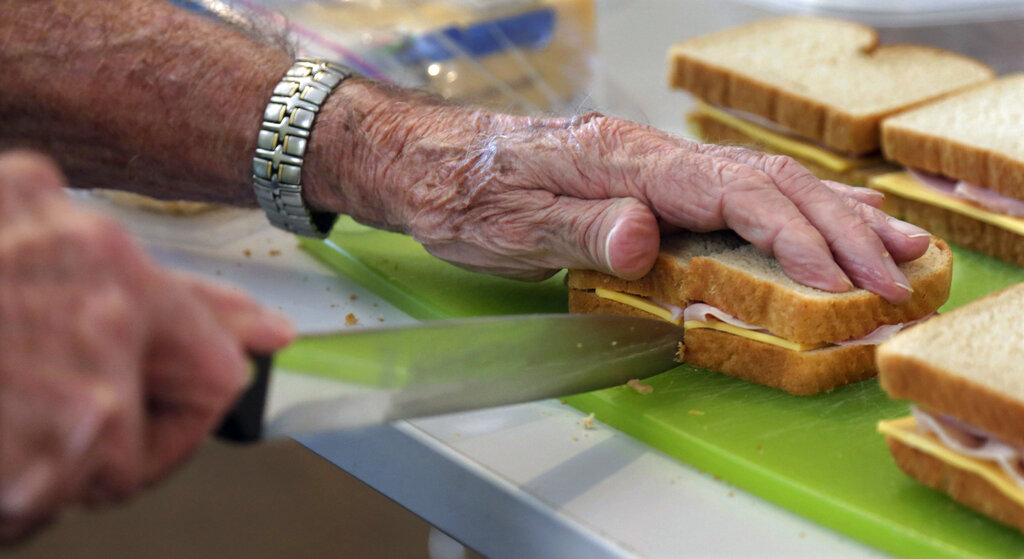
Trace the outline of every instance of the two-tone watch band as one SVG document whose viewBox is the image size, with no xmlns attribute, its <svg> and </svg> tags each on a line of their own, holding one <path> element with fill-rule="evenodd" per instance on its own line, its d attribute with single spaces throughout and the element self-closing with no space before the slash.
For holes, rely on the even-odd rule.
<svg viewBox="0 0 1024 559">
<path fill-rule="evenodd" d="M 324 102 L 336 86 L 356 73 L 348 67 L 324 60 L 308 58 L 299 58 L 276 86 L 264 112 L 253 162 L 253 185 L 258 202 L 274 226 L 299 235 L 322 238 L 327 235 L 337 218 L 335 213 L 311 211 L 305 203 L 302 196 L 301 173 L 307 145 L 316 115 Z"/>
</svg>

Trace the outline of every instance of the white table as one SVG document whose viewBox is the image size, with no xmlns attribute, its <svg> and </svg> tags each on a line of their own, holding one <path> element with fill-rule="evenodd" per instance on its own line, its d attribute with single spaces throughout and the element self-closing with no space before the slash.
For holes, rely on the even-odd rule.
<svg viewBox="0 0 1024 559">
<path fill-rule="evenodd" d="M 879 553 L 687 466 L 598 421 L 594 430 L 583 429 L 580 412 L 555 400 L 300 438 L 303 444 L 458 539 L 489 557 L 535 558 L 668 557 L 878 557 Z M 348 313 L 357 316 L 360 328 L 411 322 L 410 318 L 346 277 L 339 277 L 301 251 L 292 237 L 265 226 L 259 214 L 240 215 L 180 231 L 174 225 L 120 210 L 115 213 L 143 238 L 151 254 L 168 265 L 239 286 L 292 317 L 302 332 L 343 327 Z M 591 103 L 604 111 L 685 135 L 682 116 L 689 100 L 665 87 L 664 52 L 672 41 L 752 18 L 759 13 L 716 3 L 649 1 L 600 3 L 599 83 Z M 270 409 L 277 410 L 302 390 L 302 379 L 280 374 L 273 383 Z"/>
</svg>

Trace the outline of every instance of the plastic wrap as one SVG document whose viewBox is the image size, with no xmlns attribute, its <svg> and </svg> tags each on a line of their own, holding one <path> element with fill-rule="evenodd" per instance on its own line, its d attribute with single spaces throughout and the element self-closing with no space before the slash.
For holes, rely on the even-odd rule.
<svg viewBox="0 0 1024 559">
<path fill-rule="evenodd" d="M 364 74 L 404 86 L 422 88 L 456 102 L 519 114 L 536 114 L 569 111 L 577 106 L 590 80 L 595 38 L 595 9 L 593 0 L 357 0 L 341 1 L 277 0 L 235 0 L 231 5 L 283 26 L 298 43 L 299 53 L 330 58 L 349 65 Z"/>
</svg>

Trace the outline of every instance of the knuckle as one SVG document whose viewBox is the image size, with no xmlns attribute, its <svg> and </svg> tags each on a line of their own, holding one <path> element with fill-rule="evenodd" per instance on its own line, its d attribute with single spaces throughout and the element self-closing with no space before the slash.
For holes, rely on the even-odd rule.
<svg viewBox="0 0 1024 559">
<path fill-rule="evenodd" d="M 808 175 L 810 174 L 797 160 L 790 156 L 784 155 L 769 155 L 765 157 L 764 166 L 767 172 L 774 176 L 785 178 L 793 177 L 799 175 Z"/>
</svg>

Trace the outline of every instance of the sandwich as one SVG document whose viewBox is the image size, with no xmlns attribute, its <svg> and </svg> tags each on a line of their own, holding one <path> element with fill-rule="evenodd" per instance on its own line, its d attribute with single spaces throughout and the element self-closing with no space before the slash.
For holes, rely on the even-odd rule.
<svg viewBox="0 0 1024 559">
<path fill-rule="evenodd" d="M 879 423 L 878 429 L 884 436 L 897 466 L 911 477 L 996 520 L 1024 531 L 1024 327 L 1024 284 L 1020 284 L 971 303 L 897 335 L 877 349 L 880 385 L 891 397 L 913 401 L 912 416 Z"/>
<path fill-rule="evenodd" d="M 900 266 L 914 290 L 910 301 L 897 306 L 861 288 L 834 294 L 796 283 L 784 274 L 779 263 L 730 231 L 707 233 L 680 233 L 662 238 L 661 250 L 650 273 L 632 282 L 594 271 L 569 270 L 569 312 L 620 314 L 660 318 L 683 326 L 680 361 L 799 395 L 811 395 L 875 376 L 874 346 L 907 324 L 927 318 L 948 298 L 951 279 L 951 252 L 947 244 L 934 237 L 924 256 Z"/>
<path fill-rule="evenodd" d="M 979 61 L 955 53 L 931 47 L 911 45 L 879 46 L 876 30 L 858 23 L 813 17 L 790 16 L 755 22 L 677 43 L 669 51 L 669 79 L 671 87 L 688 91 L 699 99 L 697 110 L 688 117 L 697 136 L 708 142 L 747 145 L 765 151 L 792 156 L 819 177 L 863 187 L 869 177 L 889 170 L 880 153 L 880 122 L 885 117 L 992 79 L 995 72 Z"/>
<path fill-rule="evenodd" d="M 874 177 L 868 185 L 886 194 L 885 211 L 921 226 L 951 242 L 1024 268 L 1024 110 L 1024 74 L 1015 74 L 884 120 L 882 127 L 883 148 L 887 157 L 906 166 L 907 172 Z"/>
</svg>

